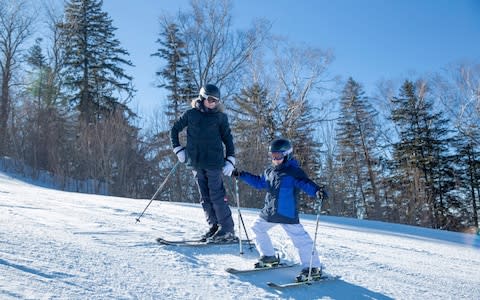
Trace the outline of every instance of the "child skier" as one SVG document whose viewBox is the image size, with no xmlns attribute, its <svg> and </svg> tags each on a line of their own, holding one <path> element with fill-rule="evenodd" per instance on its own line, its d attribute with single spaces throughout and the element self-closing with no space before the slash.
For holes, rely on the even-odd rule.
<svg viewBox="0 0 480 300">
<path fill-rule="evenodd" d="M 267 232 L 276 225 L 281 225 L 290 238 L 298 251 L 303 269 L 296 281 L 307 281 L 311 265 L 311 279 L 321 278 L 322 268 L 317 252 L 313 247 L 312 239 L 299 222 L 298 209 L 298 189 L 302 190 L 311 196 L 325 197 L 326 193 L 322 188 L 310 180 L 293 157 L 293 149 L 289 140 L 281 138 L 273 141 L 268 149 L 272 160 L 272 165 L 264 171 L 263 175 L 259 176 L 243 171 L 234 170 L 232 174 L 257 189 L 266 189 L 265 204 L 259 216 L 254 222 L 252 226 L 255 244 L 261 256 L 255 266 L 256 268 L 279 265 L 280 259 L 276 255 L 270 238 Z"/>
</svg>

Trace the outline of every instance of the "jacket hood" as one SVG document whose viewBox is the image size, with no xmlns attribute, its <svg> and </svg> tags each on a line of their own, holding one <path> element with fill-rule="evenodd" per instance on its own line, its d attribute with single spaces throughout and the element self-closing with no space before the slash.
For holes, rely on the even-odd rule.
<svg viewBox="0 0 480 300">
<path fill-rule="evenodd" d="M 225 107 L 222 102 L 218 102 L 215 108 L 210 110 L 203 105 L 203 102 L 201 98 L 196 98 L 191 101 L 191 107 L 199 110 L 202 112 L 221 112 L 223 113 L 225 109 Z"/>
</svg>

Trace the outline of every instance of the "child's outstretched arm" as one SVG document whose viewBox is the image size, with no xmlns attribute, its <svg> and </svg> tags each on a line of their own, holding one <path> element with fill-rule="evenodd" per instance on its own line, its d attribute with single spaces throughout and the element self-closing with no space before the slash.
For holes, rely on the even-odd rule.
<svg viewBox="0 0 480 300">
<path fill-rule="evenodd" d="M 295 187 L 300 189 L 312 197 L 316 196 L 317 191 L 321 190 L 321 187 L 319 186 L 309 178 L 308 177 L 303 170 L 299 169 L 297 169 L 295 174 L 294 177 L 294 183 Z"/>
<path fill-rule="evenodd" d="M 268 185 L 264 175 L 260 176 L 254 175 L 248 172 L 235 170 L 232 174 L 236 176 L 243 181 L 254 188 L 259 189 L 263 189 L 267 188 Z"/>
<path fill-rule="evenodd" d="M 311 180 L 307 178 L 303 178 L 301 179 L 296 179 L 295 182 L 295 186 L 300 189 L 302 190 L 310 196 L 314 197 L 315 196 L 317 191 L 320 190 L 320 187 L 315 183 Z"/>
</svg>

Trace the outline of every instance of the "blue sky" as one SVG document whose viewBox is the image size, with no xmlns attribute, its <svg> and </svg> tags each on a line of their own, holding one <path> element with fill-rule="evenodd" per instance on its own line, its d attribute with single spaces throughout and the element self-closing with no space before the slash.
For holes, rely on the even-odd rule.
<svg viewBox="0 0 480 300">
<path fill-rule="evenodd" d="M 439 71 L 450 63 L 461 61 L 480 61 L 480 1 L 474 0 L 285 0 L 235 0 L 233 12 L 234 24 L 240 28 L 246 28 L 254 18 L 265 17 L 273 23 L 272 33 L 284 36 L 294 42 L 304 43 L 310 46 L 333 50 L 335 59 L 329 70 L 332 75 L 339 75 L 343 78 L 352 77 L 365 86 L 367 93 L 372 92 L 377 81 L 384 79 L 402 81 L 407 78 L 414 79 L 418 75 Z M 189 8 L 189 0 L 104 0 L 104 9 L 109 15 L 118 29 L 116 33 L 124 48 L 128 50 L 135 67 L 128 71 L 135 78 L 134 83 L 138 91 L 136 100 L 132 102 L 132 108 L 141 115 L 161 106 L 164 97 L 160 90 L 154 87 L 155 73 L 160 67 L 158 58 L 149 57 L 157 48 L 156 40 L 159 32 L 158 18 L 163 11 L 175 14 L 180 9 Z"/>
</svg>

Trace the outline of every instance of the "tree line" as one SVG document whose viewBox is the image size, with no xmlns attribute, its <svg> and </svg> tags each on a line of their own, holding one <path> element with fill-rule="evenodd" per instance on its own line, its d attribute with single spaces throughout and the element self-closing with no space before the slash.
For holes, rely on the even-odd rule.
<svg viewBox="0 0 480 300">
<path fill-rule="evenodd" d="M 157 85 L 159 90 L 168 92 L 161 109 L 147 125 L 139 126 L 142 118 L 128 107 L 136 92 L 126 68 L 133 67 L 127 51 L 116 37 L 112 20 L 103 9 L 101 0 L 69 0 L 60 8 L 44 5 L 38 14 L 27 0 L 0 0 L 0 67 L 1 83 L 0 116 L 0 155 L 20 159 L 37 171 L 47 170 L 64 179 L 94 180 L 107 186 L 111 195 L 149 199 L 176 161 L 169 142 L 169 127 L 189 106 L 202 84 L 211 83 L 218 85 L 231 122 L 239 168 L 259 175 L 269 163 L 267 152 L 270 141 L 279 136 L 290 139 L 294 146 L 294 154 L 310 177 L 328 188 L 329 198 L 324 202 L 323 214 L 388 221 L 456 231 L 477 230 L 480 199 L 480 63 L 453 64 L 438 74 L 415 78 L 406 78 L 404 82 L 382 81 L 373 95 L 366 95 L 362 83 L 352 78 L 343 81 L 329 75 L 329 67 L 334 57 L 332 52 L 306 45 L 295 44 L 270 32 L 271 24 L 267 19 L 256 19 L 245 29 L 235 28 L 232 15 L 233 2 L 229 0 L 193 0 L 188 8 L 172 16 L 160 12 L 156 51 L 150 55 L 158 59 Z M 164 191 L 157 197 L 161 200 L 197 202 L 199 196 L 190 170 L 180 166 L 169 180 Z M 251 189 L 240 183 L 241 206 L 262 207 L 264 193 Z M 302 195 L 301 211 L 313 213 L 313 200 Z M 234 180 L 227 178 L 225 182 L 229 198 L 234 203 Z M 40 21 L 45 25 L 42 32 L 38 31 Z"/>
</svg>

